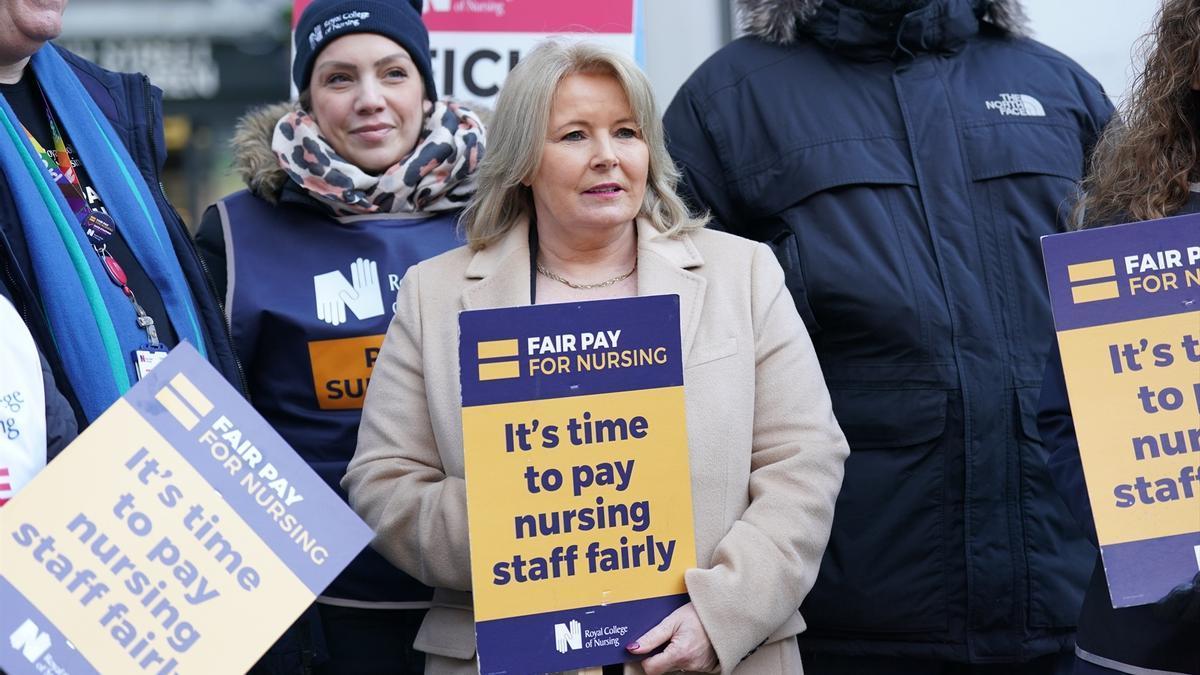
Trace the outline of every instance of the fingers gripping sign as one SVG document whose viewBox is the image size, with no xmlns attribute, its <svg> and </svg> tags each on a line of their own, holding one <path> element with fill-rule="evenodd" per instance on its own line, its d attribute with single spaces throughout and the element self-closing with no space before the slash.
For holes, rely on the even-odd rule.
<svg viewBox="0 0 1200 675">
<path fill-rule="evenodd" d="M 659 653 L 645 659 L 641 664 L 647 675 L 657 675 L 674 671 L 717 672 L 720 666 L 715 651 L 693 605 L 689 602 L 666 617 L 658 624 L 627 647 L 628 652 L 635 654 L 648 654 L 665 644 L 665 648 Z"/>
</svg>

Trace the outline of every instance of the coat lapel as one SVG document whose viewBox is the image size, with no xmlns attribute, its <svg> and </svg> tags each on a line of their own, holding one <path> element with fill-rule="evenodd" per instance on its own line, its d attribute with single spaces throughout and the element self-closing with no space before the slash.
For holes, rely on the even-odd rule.
<svg viewBox="0 0 1200 675">
<path fill-rule="evenodd" d="M 698 329 L 706 290 L 706 278 L 688 270 L 703 265 L 703 258 L 688 236 L 673 238 L 665 236 L 657 231 L 643 219 L 638 219 L 638 296 L 677 294 L 680 302 L 681 346 L 686 365 Z"/>
<path fill-rule="evenodd" d="M 530 291 L 528 225 L 523 223 L 516 226 L 496 244 L 479 251 L 474 255 L 465 272 L 466 278 L 477 281 L 468 285 L 462 294 L 463 309 L 478 309 L 527 305 L 530 303 Z"/>
</svg>

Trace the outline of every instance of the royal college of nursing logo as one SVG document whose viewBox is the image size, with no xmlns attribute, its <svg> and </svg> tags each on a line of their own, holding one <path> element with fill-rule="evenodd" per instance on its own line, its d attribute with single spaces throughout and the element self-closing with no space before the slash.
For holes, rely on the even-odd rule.
<svg viewBox="0 0 1200 675">
<path fill-rule="evenodd" d="M 310 49 L 315 49 L 318 44 L 320 43 L 323 38 L 323 33 L 322 26 L 319 24 L 313 28 L 308 37 Z"/>
<path fill-rule="evenodd" d="M 22 656 L 30 663 L 37 663 L 52 645 L 52 640 L 49 634 L 41 631 L 38 625 L 28 618 L 9 636 L 9 646 L 13 649 L 21 652 Z"/>
<path fill-rule="evenodd" d="M 554 626 L 555 648 L 559 653 L 564 654 L 569 650 L 577 650 L 582 649 L 582 632 L 580 623 L 576 620 L 571 620 L 568 624 L 556 623 Z"/>
<path fill-rule="evenodd" d="M 335 327 L 346 322 L 346 312 L 347 308 L 359 320 L 376 317 L 384 314 L 384 308 L 377 263 L 366 258 L 357 258 L 351 265 L 351 279 L 347 280 L 344 274 L 339 270 L 313 276 L 317 318 Z"/>
<path fill-rule="evenodd" d="M 371 13 L 367 11 L 351 10 L 327 19 L 322 23 L 316 25 L 308 35 L 308 41 L 311 49 L 315 49 L 325 37 L 330 36 L 346 28 L 356 28 L 371 17 Z"/>
</svg>

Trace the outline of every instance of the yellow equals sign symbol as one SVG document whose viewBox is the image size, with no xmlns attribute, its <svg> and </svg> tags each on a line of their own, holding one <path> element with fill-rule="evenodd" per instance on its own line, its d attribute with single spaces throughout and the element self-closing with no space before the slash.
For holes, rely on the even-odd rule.
<svg viewBox="0 0 1200 675">
<path fill-rule="evenodd" d="M 198 424 L 201 418 L 208 415 L 214 407 L 211 401 L 205 396 L 200 391 L 190 379 L 180 373 L 175 376 L 170 382 L 156 393 L 155 397 L 180 424 L 190 431 Z"/>
<path fill-rule="evenodd" d="M 1109 259 L 1068 265 L 1067 269 L 1072 293 L 1073 304 L 1078 304 L 1102 300 L 1118 298 L 1119 294 L 1114 262 Z"/>
<path fill-rule="evenodd" d="M 477 344 L 477 358 L 482 361 L 486 359 L 492 359 L 511 358 L 519 356 L 519 344 L 517 339 L 506 339 L 504 340 L 482 341 Z M 518 378 L 520 373 L 520 364 L 518 360 L 505 360 L 479 363 L 479 381 Z"/>
</svg>

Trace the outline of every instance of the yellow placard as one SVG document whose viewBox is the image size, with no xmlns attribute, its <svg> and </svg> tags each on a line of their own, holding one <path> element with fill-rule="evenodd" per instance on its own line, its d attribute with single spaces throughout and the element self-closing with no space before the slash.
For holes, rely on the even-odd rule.
<svg viewBox="0 0 1200 675">
<path fill-rule="evenodd" d="M 156 674 L 245 672 L 367 543 L 372 533 L 193 348 L 183 343 L 104 413 L 0 510 L 0 671 L 12 673 L 152 673 Z"/>
<path fill-rule="evenodd" d="M 1200 429 L 1200 364 L 1188 360 L 1181 340 L 1190 335 L 1200 340 L 1200 314 L 1178 314 L 1104 326 L 1066 331 L 1059 334 L 1064 370 L 1068 374 L 1073 415 L 1088 422 L 1076 425 L 1077 439 L 1090 458 L 1085 464 L 1089 495 L 1100 541 L 1106 545 L 1172 535 L 1200 528 Z M 1131 345 L 1142 353 L 1140 369 L 1131 373 L 1121 351 L 1122 345 Z M 1154 366 L 1153 345 L 1164 344 L 1170 349 L 1159 348 L 1160 362 L 1170 354 L 1172 364 Z M 1158 336 L 1164 339 L 1144 343 L 1147 336 Z M 1175 407 L 1175 391 L 1179 391 L 1179 406 Z"/>
<path fill-rule="evenodd" d="M 690 492 L 672 493 L 670 487 L 679 485 L 680 454 L 685 461 L 687 440 L 682 426 L 674 422 L 684 414 L 683 388 L 671 388 L 475 407 L 464 410 L 464 442 L 470 474 L 490 479 L 468 482 L 468 501 L 477 504 L 502 503 L 504 508 L 480 508 L 472 511 L 472 548 L 484 554 L 471 557 L 478 621 L 602 603 L 617 603 L 661 594 L 685 592 L 681 571 L 695 567 Z M 516 432 L 513 420 L 537 420 L 538 451 L 505 451 L 506 439 Z M 575 584 L 539 584 L 534 560 L 549 560 L 546 579 L 576 579 Z M 557 447 L 544 449 L 542 435 L 548 427 L 556 428 Z M 671 582 L 664 587 L 663 575 L 669 571 Z"/>
</svg>

